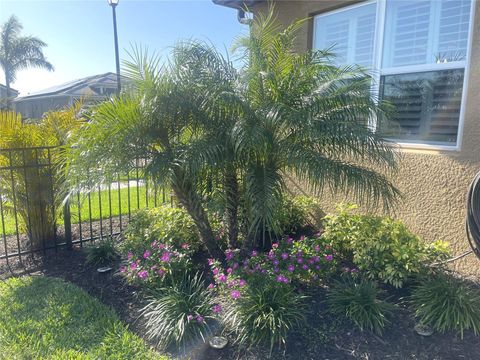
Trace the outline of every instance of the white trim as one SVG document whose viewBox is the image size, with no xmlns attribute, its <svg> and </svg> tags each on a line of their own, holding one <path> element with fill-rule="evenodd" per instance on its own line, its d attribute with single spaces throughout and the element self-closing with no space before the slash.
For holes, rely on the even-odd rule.
<svg viewBox="0 0 480 360">
<path fill-rule="evenodd" d="M 439 71 L 453 69 L 464 69 L 464 75 L 461 104 L 458 125 L 456 144 L 452 145 L 430 144 L 427 142 L 407 142 L 400 140 L 388 139 L 402 148 L 411 149 L 445 150 L 448 151 L 460 151 L 462 145 L 469 78 L 470 74 L 474 24 L 475 14 L 475 5 L 477 0 L 470 0 L 470 14 L 467 47 L 466 60 L 444 63 L 436 63 L 386 68 L 382 70 L 385 27 L 386 21 L 386 12 L 387 0 L 370 0 L 347 6 L 320 14 L 314 16 L 313 41 L 312 47 L 315 46 L 317 33 L 315 30 L 318 19 L 324 17 L 350 10 L 373 3 L 377 3 L 376 12 L 376 19 L 372 67 L 372 74 L 373 82 L 371 87 L 372 95 L 378 99 L 380 92 L 380 82 L 381 76 L 388 75 L 397 75 L 421 72 L 426 72 Z M 369 126 L 376 128 L 376 119 L 369 120 Z"/>
</svg>

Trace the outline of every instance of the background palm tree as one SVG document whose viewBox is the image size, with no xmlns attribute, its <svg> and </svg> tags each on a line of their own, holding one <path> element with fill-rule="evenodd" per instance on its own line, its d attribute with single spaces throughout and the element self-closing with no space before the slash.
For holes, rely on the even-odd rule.
<svg viewBox="0 0 480 360">
<path fill-rule="evenodd" d="M 0 65 L 4 71 L 7 93 L 7 98 L 6 102 L 8 110 L 10 104 L 10 100 L 9 96 L 11 83 L 15 81 L 17 71 L 31 67 L 43 68 L 53 72 L 54 66 L 46 60 L 42 50 L 47 44 L 38 38 L 33 36 L 21 36 L 21 32 L 23 27 L 16 17 L 13 14 L 2 26 L 0 34 Z"/>
</svg>

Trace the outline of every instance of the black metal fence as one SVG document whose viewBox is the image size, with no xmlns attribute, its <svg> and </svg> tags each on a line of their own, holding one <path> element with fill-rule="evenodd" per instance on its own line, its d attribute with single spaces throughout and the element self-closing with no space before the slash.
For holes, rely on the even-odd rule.
<svg viewBox="0 0 480 360">
<path fill-rule="evenodd" d="M 124 230 L 134 211 L 138 209 L 155 206 L 172 201 L 169 192 L 146 180 L 144 174 L 145 161 L 136 160 L 133 169 L 127 174 L 119 174 L 115 181 L 98 186 L 95 190 L 79 191 L 70 196 L 68 202 L 64 202 L 62 192 L 56 179 L 57 173 L 55 157 L 57 147 L 36 147 L 34 148 L 0 149 L 0 241 L 0 261 L 7 265 L 13 260 L 22 262 L 26 258 L 37 253 L 46 253 L 64 247 L 82 246 L 88 242 L 93 242 L 98 239 L 117 235 Z"/>
</svg>

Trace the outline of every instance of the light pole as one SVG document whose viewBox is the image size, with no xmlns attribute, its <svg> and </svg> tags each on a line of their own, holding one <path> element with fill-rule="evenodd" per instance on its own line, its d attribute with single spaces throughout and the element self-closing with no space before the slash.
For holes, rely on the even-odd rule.
<svg viewBox="0 0 480 360">
<path fill-rule="evenodd" d="M 117 95 L 119 95 L 121 90 L 120 71 L 119 53 L 118 46 L 117 26 L 116 21 L 116 6 L 118 5 L 119 1 L 120 0 L 107 0 L 109 5 L 112 7 L 113 20 L 114 36 L 115 51 L 116 63 L 117 85 Z"/>
</svg>

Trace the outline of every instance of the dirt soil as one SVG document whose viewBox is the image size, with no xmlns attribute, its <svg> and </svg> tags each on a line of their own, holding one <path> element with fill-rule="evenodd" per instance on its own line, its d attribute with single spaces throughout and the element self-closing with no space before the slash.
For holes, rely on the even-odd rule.
<svg viewBox="0 0 480 360">
<path fill-rule="evenodd" d="M 290 335 L 285 352 L 274 352 L 270 358 L 291 360 L 304 359 L 320 359 L 324 360 L 347 359 L 383 360 L 387 359 L 444 360 L 453 360 L 462 359 L 471 360 L 480 359 L 480 338 L 470 332 L 466 332 L 463 340 L 453 333 L 440 334 L 436 333 L 429 337 L 423 337 L 416 334 L 413 329 L 415 323 L 408 309 L 404 306 L 399 306 L 385 331 L 384 335 L 380 337 L 369 332 L 363 332 L 347 322 L 331 317 L 326 311 L 324 302 L 325 296 L 325 289 L 317 289 L 307 294 L 311 296 L 311 313 L 307 314 L 308 326 Z M 86 265 L 84 252 L 79 249 L 71 251 L 60 251 L 51 254 L 43 259 L 38 259 L 30 263 L 28 269 L 20 272 L 17 270 L 13 276 L 17 276 L 25 273 L 57 277 L 72 282 L 115 310 L 123 321 L 135 332 L 141 336 L 145 331 L 144 325 L 138 313 L 143 304 L 137 288 L 127 285 L 115 270 L 119 268 L 119 261 L 112 265 L 113 271 L 105 274 L 98 273 L 95 267 Z M 191 348 L 187 358 L 194 359 L 210 360 L 231 359 L 244 359 L 255 360 L 268 358 L 268 349 L 260 348 L 241 353 L 232 345 L 223 350 L 213 350 L 203 344 Z M 13 274 L 4 272 L 0 277 L 10 276 Z M 403 294 L 395 294 L 394 297 L 400 298 Z"/>
</svg>

